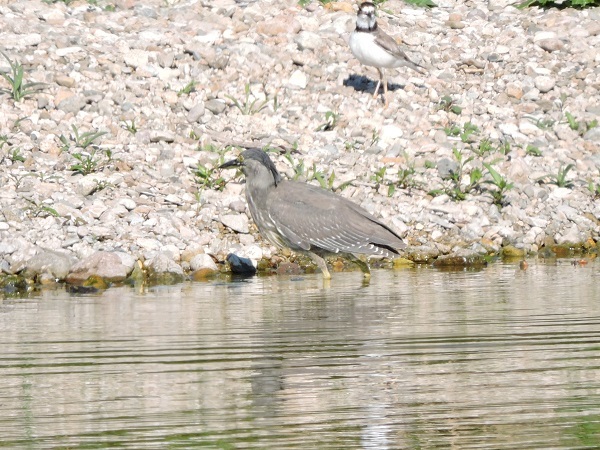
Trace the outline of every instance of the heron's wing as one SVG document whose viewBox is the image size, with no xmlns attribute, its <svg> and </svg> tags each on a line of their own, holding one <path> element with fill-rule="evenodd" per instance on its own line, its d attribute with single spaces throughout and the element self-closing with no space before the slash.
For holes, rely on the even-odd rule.
<svg viewBox="0 0 600 450">
<path fill-rule="evenodd" d="M 387 256 L 391 253 L 398 253 L 394 249 L 406 246 L 399 236 L 356 204 L 327 190 L 303 183 L 282 182 L 271 193 L 267 202 L 270 217 L 280 232 L 297 248 L 305 250 L 315 247 L 334 253 L 342 252 L 359 253 Z"/>
</svg>

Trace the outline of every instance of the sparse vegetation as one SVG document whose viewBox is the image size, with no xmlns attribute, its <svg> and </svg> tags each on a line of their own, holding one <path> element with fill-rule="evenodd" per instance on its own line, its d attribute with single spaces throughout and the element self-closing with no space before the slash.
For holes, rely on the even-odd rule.
<svg viewBox="0 0 600 450">
<path fill-rule="evenodd" d="M 557 174 L 548 174 L 541 177 L 536 181 L 543 183 L 554 184 L 559 187 L 572 188 L 574 185 L 572 180 L 567 180 L 568 172 L 574 168 L 574 164 L 569 164 L 565 166 L 561 165 L 559 168 Z"/>
<path fill-rule="evenodd" d="M 542 156 L 542 154 L 541 150 L 537 147 L 530 144 L 529 146 L 528 144 L 525 150 L 527 155 L 535 156 L 537 157 Z"/>
<path fill-rule="evenodd" d="M 474 156 L 466 157 L 461 150 L 454 148 L 453 155 L 457 164 L 457 170 L 451 171 L 447 180 L 447 185 L 440 189 L 436 189 L 429 192 L 430 195 L 436 196 L 444 193 L 454 200 L 460 201 L 466 199 L 468 194 L 479 187 L 479 183 L 483 176 L 482 170 L 477 167 L 468 167 L 469 163 L 474 160 Z M 470 177 L 468 183 L 464 184 L 463 180 L 466 176 Z"/>
<path fill-rule="evenodd" d="M 451 112 L 457 115 L 461 114 L 463 108 L 456 104 L 452 97 L 448 95 L 442 97 L 438 103 L 437 109 L 442 110 L 447 112 Z"/>
<path fill-rule="evenodd" d="M 325 122 L 318 126 L 316 130 L 317 131 L 329 131 L 335 128 L 338 123 L 340 116 L 340 114 L 332 111 L 327 111 L 325 114 Z"/>
<path fill-rule="evenodd" d="M 39 82 L 24 82 L 24 67 L 17 61 L 12 61 L 4 52 L 0 52 L 8 62 L 10 67 L 10 72 L 8 73 L 0 72 L 0 76 L 8 82 L 10 87 L 10 89 L 0 88 L 0 92 L 8 94 L 12 97 L 14 101 L 19 102 L 24 99 L 39 91 L 46 84 Z"/>
<path fill-rule="evenodd" d="M 189 82 L 177 92 L 177 96 L 188 95 L 195 91 L 195 87 L 198 83 L 194 80 L 192 80 Z"/>
<path fill-rule="evenodd" d="M 487 170 L 492 179 L 488 180 L 484 180 L 483 182 L 494 186 L 495 189 L 488 191 L 491 193 L 494 204 L 501 206 L 505 205 L 504 204 L 504 200 L 506 192 L 514 187 L 514 184 L 510 182 L 492 167 L 492 165 L 487 163 L 483 163 L 483 165 Z"/>
<path fill-rule="evenodd" d="M 600 197 L 600 168 L 598 171 L 598 181 L 594 182 L 595 181 L 591 180 L 588 182 L 588 189 L 592 195 L 595 199 L 599 199 Z"/>
<path fill-rule="evenodd" d="M 526 0 L 516 6 L 521 9 L 534 6 L 538 6 L 544 8 L 555 7 L 559 5 L 562 9 L 564 7 L 581 8 L 585 8 L 597 6 L 600 6 L 600 0 L 565 0 L 561 2 L 557 2 L 556 0 Z"/>
<path fill-rule="evenodd" d="M 129 121 L 125 120 L 121 122 L 121 126 L 132 134 L 134 135 L 137 133 L 138 129 L 133 118 Z"/>
<path fill-rule="evenodd" d="M 73 134 L 68 137 L 62 135 L 58 138 L 63 145 L 62 150 L 69 151 L 71 155 L 76 161 L 69 169 L 73 171 L 85 175 L 99 171 L 112 162 L 112 151 L 109 149 L 100 149 L 96 143 L 96 139 L 108 133 L 104 132 L 92 131 L 81 133 L 76 125 L 72 125 Z"/>
<path fill-rule="evenodd" d="M 244 100 L 240 101 L 229 95 L 224 96 L 232 101 L 234 106 L 244 115 L 252 115 L 260 112 L 266 108 L 270 100 L 268 95 L 265 94 L 265 98 L 261 100 L 253 95 L 251 92 L 250 84 L 246 82 L 244 90 Z M 276 94 L 273 99 L 274 108 L 276 111 L 279 105 Z"/>
</svg>

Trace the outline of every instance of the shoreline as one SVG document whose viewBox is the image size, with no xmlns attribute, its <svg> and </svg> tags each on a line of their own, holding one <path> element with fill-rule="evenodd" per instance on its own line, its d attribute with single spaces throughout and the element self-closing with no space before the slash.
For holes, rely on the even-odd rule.
<svg viewBox="0 0 600 450">
<path fill-rule="evenodd" d="M 600 226 L 600 8 L 577 10 L 490 8 L 485 0 L 473 0 L 468 7 L 442 1 L 436 9 L 413 8 L 397 0 L 388 0 L 379 18 L 382 27 L 401 42 L 410 56 L 432 68 L 427 75 L 416 77 L 405 69 L 389 70 L 389 108 L 371 96 L 377 77 L 375 69 L 362 66 L 352 56 L 346 42 L 354 23 L 353 4 L 338 2 L 334 11 L 314 1 L 302 9 L 295 1 L 238 3 L 232 0 L 162 2 L 116 1 L 114 11 L 79 0 L 68 5 L 29 0 L 20 2 L 0 1 L 0 27 L 6 35 L 0 69 L 22 64 L 25 81 L 45 84 L 20 100 L 7 93 L 0 94 L 0 280 L 16 276 L 20 283 L 52 284 L 58 280 L 79 286 L 92 276 L 109 283 L 151 273 L 168 282 L 187 279 L 192 273 L 218 272 L 230 253 L 254 261 L 259 270 L 287 264 L 287 255 L 261 239 L 247 213 L 242 182 L 232 174 L 213 169 L 236 155 L 235 144 L 284 149 L 275 162 L 284 176 L 322 186 L 355 201 L 403 236 L 409 247 L 402 255 L 416 264 L 473 257 L 483 259 L 513 252 L 517 258 L 552 256 L 552 248 L 578 248 L 593 257 L 597 256 Z M 10 90 L 9 82 L 0 78 L 0 88 Z"/>
</svg>

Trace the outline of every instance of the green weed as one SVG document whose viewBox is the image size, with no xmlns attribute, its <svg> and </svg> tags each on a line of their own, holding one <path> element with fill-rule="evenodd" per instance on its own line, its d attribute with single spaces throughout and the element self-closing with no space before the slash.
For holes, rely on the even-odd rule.
<svg viewBox="0 0 600 450">
<path fill-rule="evenodd" d="M 92 131 L 88 132 L 80 133 L 78 128 L 72 124 L 73 136 L 69 139 L 63 135 L 60 136 L 59 139 L 63 145 L 62 151 L 68 150 L 74 143 L 74 146 L 86 149 L 90 146 L 95 145 L 95 141 L 100 137 L 108 133 L 106 132 L 96 132 Z"/>
<path fill-rule="evenodd" d="M 10 67 L 10 73 L 0 72 L 0 76 L 4 78 L 10 85 L 10 89 L 1 88 L 0 92 L 9 94 L 13 99 L 13 100 L 18 102 L 35 93 L 47 84 L 43 83 L 37 82 L 24 83 L 24 68 L 19 62 L 11 60 L 4 52 L 0 52 L 8 62 Z"/>
<path fill-rule="evenodd" d="M 515 185 L 509 181 L 493 168 L 491 164 L 483 163 L 483 165 L 487 170 L 490 176 L 491 176 L 491 180 L 486 180 L 482 182 L 493 185 L 496 189 L 490 191 L 494 204 L 501 206 L 504 204 L 504 199 L 506 191 L 511 190 Z"/>
<path fill-rule="evenodd" d="M 195 91 L 195 87 L 198 83 L 194 80 L 189 81 L 184 87 L 180 89 L 177 93 L 178 96 L 187 95 Z"/>
<path fill-rule="evenodd" d="M 451 172 L 448 181 L 448 185 L 440 189 L 434 189 L 428 193 L 435 196 L 444 193 L 454 200 L 459 201 L 465 200 L 468 194 L 479 187 L 480 181 L 483 177 L 483 173 L 480 169 L 476 167 L 469 170 L 467 166 L 470 162 L 474 160 L 474 156 L 466 157 L 461 150 L 454 148 L 453 155 L 457 163 L 457 170 Z M 467 184 L 463 184 L 463 178 L 468 174 L 469 180 Z"/>
<path fill-rule="evenodd" d="M 138 129 L 135 123 L 134 119 L 130 120 L 129 122 L 125 120 L 120 123 L 122 127 L 133 135 L 137 134 Z"/>
<path fill-rule="evenodd" d="M 525 151 L 527 155 L 535 156 L 538 157 L 542 156 L 542 154 L 541 150 L 537 147 L 530 144 L 526 147 Z"/>
<path fill-rule="evenodd" d="M 565 0 L 561 2 L 557 2 L 556 0 L 526 0 L 516 6 L 521 9 L 533 6 L 537 6 L 545 8 L 556 6 L 560 5 L 561 8 L 567 7 L 578 8 L 585 8 L 597 6 L 600 6 L 600 0 Z"/>
<path fill-rule="evenodd" d="M 573 181 L 567 179 L 568 172 L 574 168 L 574 164 L 569 164 L 565 166 L 562 165 L 560 166 L 556 175 L 552 174 L 548 174 L 541 177 L 536 180 L 539 182 L 553 184 L 559 187 L 571 188 L 574 186 Z"/>
<path fill-rule="evenodd" d="M 317 131 L 329 131 L 335 128 L 335 127 L 338 123 L 340 116 L 340 114 L 332 111 L 327 111 L 325 114 L 325 122 L 318 126 L 316 130 Z"/>
<path fill-rule="evenodd" d="M 79 128 L 72 124 L 73 135 L 68 138 L 62 135 L 58 138 L 63 145 L 62 150 L 69 151 L 73 147 L 81 151 L 72 151 L 71 155 L 76 161 L 69 169 L 73 171 L 85 175 L 99 171 L 112 162 L 112 151 L 108 149 L 100 149 L 96 143 L 96 139 L 108 133 L 95 131 L 80 133 Z"/>
<path fill-rule="evenodd" d="M 595 182 L 591 179 L 588 183 L 588 189 L 595 199 L 596 199 L 600 198 L 600 182 Z M 598 171 L 599 178 L 600 180 L 600 168 Z"/>
<path fill-rule="evenodd" d="M 229 95 L 225 95 L 225 97 L 229 98 L 233 103 L 236 108 L 244 115 L 252 115 L 260 112 L 266 108 L 269 101 L 269 97 L 265 95 L 265 99 L 261 101 L 257 98 L 250 98 L 254 97 L 251 93 L 250 84 L 246 82 L 244 90 L 244 100 L 240 101 Z M 273 102 L 274 100 L 274 107 L 278 108 L 277 96 L 275 96 Z"/>
<path fill-rule="evenodd" d="M 451 112 L 457 115 L 460 115 L 462 111 L 462 107 L 458 106 L 452 98 L 452 97 L 447 95 L 442 97 L 438 103 L 437 109 L 442 110 L 447 112 Z"/>
<path fill-rule="evenodd" d="M 53 208 L 44 204 L 43 202 L 37 202 L 32 199 L 26 198 L 25 199 L 29 204 L 26 209 L 26 212 L 32 217 L 46 217 L 51 216 L 56 217 L 60 217 L 57 211 Z"/>
</svg>

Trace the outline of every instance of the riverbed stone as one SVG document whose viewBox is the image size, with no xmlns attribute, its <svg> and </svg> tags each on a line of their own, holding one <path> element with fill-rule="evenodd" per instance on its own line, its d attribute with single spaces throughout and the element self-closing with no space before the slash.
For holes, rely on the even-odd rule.
<svg viewBox="0 0 600 450">
<path fill-rule="evenodd" d="M 135 259 L 131 256 L 122 252 L 113 252 L 99 251 L 80 261 L 72 267 L 66 279 L 68 283 L 80 284 L 89 278 L 95 276 L 110 282 L 117 282 L 124 281 L 133 270 L 135 263 Z"/>
<path fill-rule="evenodd" d="M 148 278 L 152 283 L 163 284 L 174 284 L 183 281 L 185 275 L 181 266 L 175 262 L 171 256 L 162 252 L 157 254 L 151 259 L 145 262 L 144 266 L 148 272 Z"/>
</svg>

